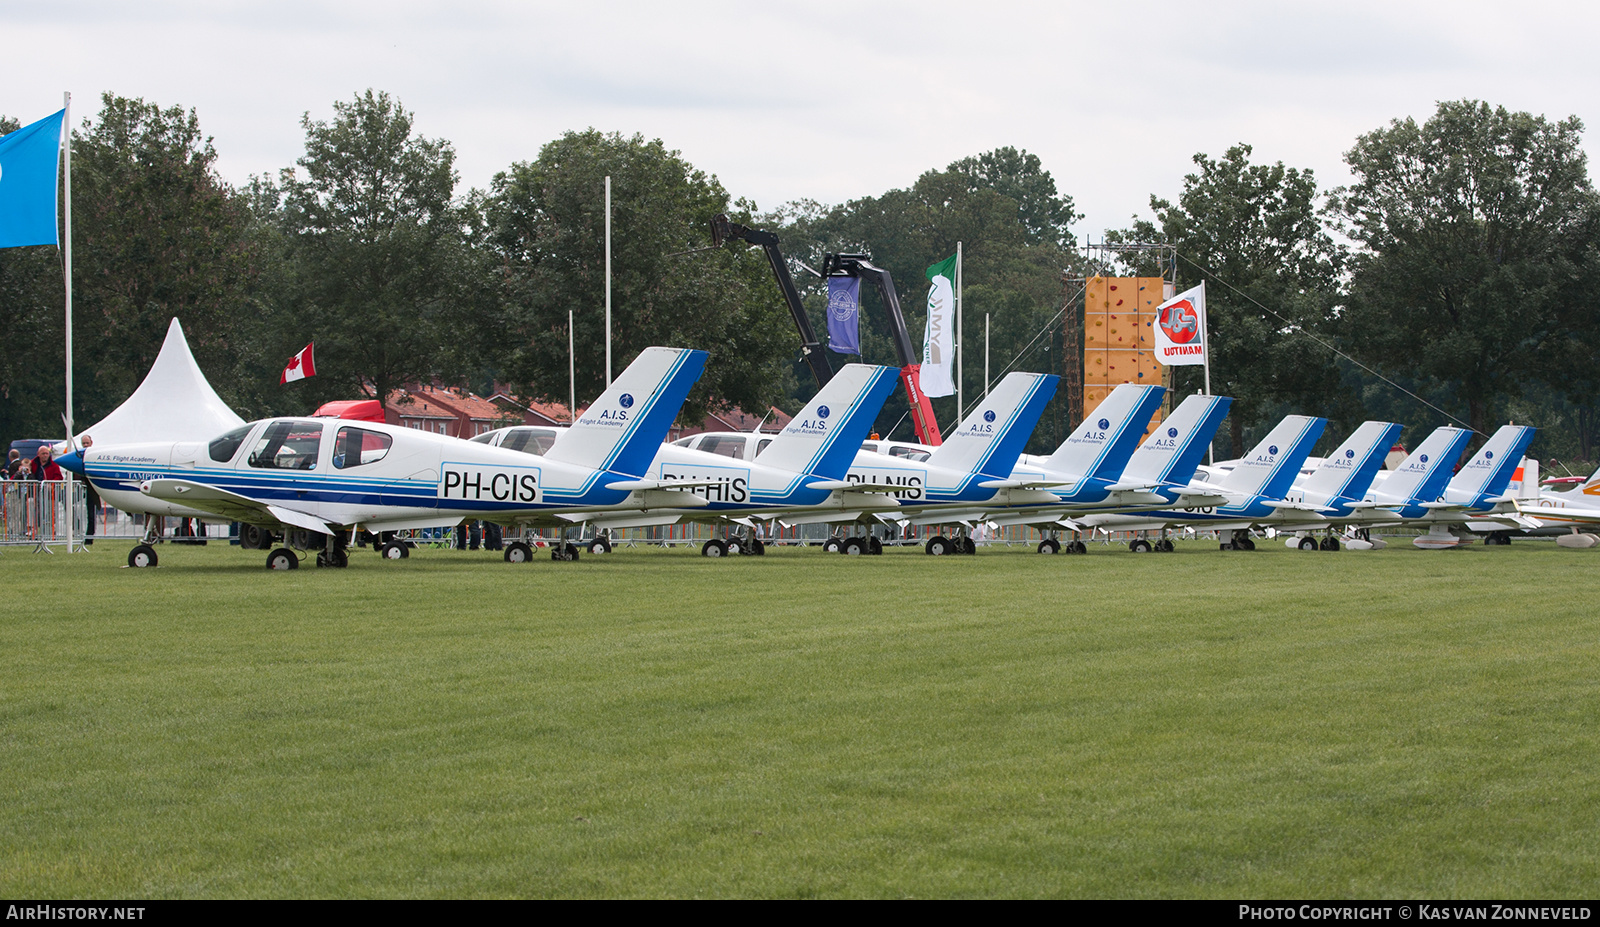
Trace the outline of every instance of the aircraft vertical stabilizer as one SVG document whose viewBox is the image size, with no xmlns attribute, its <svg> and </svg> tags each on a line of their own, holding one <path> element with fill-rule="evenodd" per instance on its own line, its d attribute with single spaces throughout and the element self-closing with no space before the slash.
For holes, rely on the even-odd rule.
<svg viewBox="0 0 1600 927">
<path fill-rule="evenodd" d="M 1453 466 L 1471 435 L 1469 430 L 1448 426 L 1439 426 L 1395 470 L 1391 471 L 1376 492 L 1382 502 L 1430 502 L 1437 499 L 1451 475 Z"/>
<path fill-rule="evenodd" d="M 1221 483 L 1227 490 L 1246 495 L 1282 499 L 1326 425 L 1326 419 L 1299 415 L 1285 417 L 1261 442 L 1246 455 Z"/>
<path fill-rule="evenodd" d="M 1122 482 L 1147 481 L 1153 484 L 1170 483 L 1186 484 L 1191 480 L 1199 463 L 1232 403 L 1232 398 L 1197 393 L 1185 398 L 1179 405 L 1132 454 L 1121 476 Z"/>
<path fill-rule="evenodd" d="M 927 462 L 928 466 L 1004 479 L 1009 476 L 1046 405 L 1055 394 L 1059 376 L 1012 371 L 993 389 L 932 454 Z"/>
<path fill-rule="evenodd" d="M 1109 396 L 1068 437 L 1047 460 L 1045 468 L 1052 472 L 1083 477 L 1096 477 L 1114 481 L 1120 476 L 1165 392 L 1162 386 L 1123 384 L 1113 389 Z"/>
<path fill-rule="evenodd" d="M 1402 429 L 1399 424 L 1377 421 L 1367 421 L 1357 428 L 1300 486 L 1308 499 L 1313 497 L 1329 500 L 1343 499 L 1357 500 L 1364 496 Z"/>
<path fill-rule="evenodd" d="M 1488 497 L 1497 497 L 1504 493 L 1527 447 L 1533 439 L 1536 429 L 1528 426 L 1505 425 L 1499 428 L 1476 454 L 1450 480 L 1443 497 L 1446 502 L 1471 506 Z"/>
<path fill-rule="evenodd" d="M 885 401 L 896 385 L 899 371 L 894 368 L 852 363 L 841 369 L 755 458 L 759 464 L 835 480 L 843 479 Z"/>
<path fill-rule="evenodd" d="M 702 374 L 708 355 L 705 351 L 660 347 L 646 348 L 611 385 L 543 455 L 548 460 L 631 476 L 645 475 L 677 415 L 690 389 Z"/>
</svg>

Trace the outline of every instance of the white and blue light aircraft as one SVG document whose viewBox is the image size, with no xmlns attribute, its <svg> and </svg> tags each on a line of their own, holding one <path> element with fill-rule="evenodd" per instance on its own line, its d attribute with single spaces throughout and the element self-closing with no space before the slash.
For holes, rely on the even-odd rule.
<svg viewBox="0 0 1600 927">
<path fill-rule="evenodd" d="M 1499 428 L 1469 461 L 1450 479 L 1443 492 L 1436 500 L 1420 503 L 1423 514 L 1404 518 L 1405 527 L 1427 527 L 1427 533 L 1414 539 L 1413 545 L 1425 549 L 1440 549 L 1458 546 L 1475 538 L 1475 531 L 1495 531 L 1495 538 L 1510 542 L 1502 531 L 1523 525 L 1516 509 L 1516 499 L 1506 494 L 1511 480 L 1536 432 L 1536 428 L 1508 424 Z"/>
<path fill-rule="evenodd" d="M 1282 502 L 1293 481 L 1325 427 L 1327 419 L 1297 415 L 1287 416 L 1216 484 L 1215 499 L 1179 498 L 1179 507 L 1127 514 L 1108 513 L 1088 515 L 1075 521 L 1087 527 L 1132 531 L 1163 530 L 1185 525 L 1232 532 L 1231 540 L 1222 542 L 1222 549 L 1252 550 L 1255 546 L 1248 535 L 1249 527 L 1274 513 L 1273 503 Z M 1130 543 L 1130 550 L 1141 553 L 1158 549 L 1150 541 L 1138 537 Z"/>
<path fill-rule="evenodd" d="M 675 496 L 676 504 L 629 511 L 569 512 L 561 516 L 574 522 L 584 521 L 600 532 L 623 528 L 666 525 L 685 521 L 710 521 L 750 527 L 759 522 L 795 512 L 835 510 L 854 503 L 835 488 L 897 382 L 898 369 L 854 363 L 841 369 L 776 436 L 762 435 L 751 460 L 669 444 L 659 447 L 640 484 L 655 482 L 688 488 L 693 497 Z M 731 553 L 764 554 L 765 544 L 751 531 L 743 537 L 713 538 L 702 545 L 702 555 L 715 558 Z M 479 437 L 490 443 L 513 436 L 514 428 Z M 590 542 L 591 550 L 608 549 L 603 532 Z"/>
<path fill-rule="evenodd" d="M 1067 505 L 991 510 L 984 518 L 995 526 L 1031 525 L 1048 534 L 1036 547 L 1039 553 L 1082 553 L 1087 550 L 1082 540 L 1069 540 L 1065 546 L 1053 536 L 1056 529 L 1079 530 L 1077 518 L 1096 513 L 1165 508 L 1179 502 L 1191 505 L 1220 504 L 1219 487 L 1192 483 L 1196 468 L 1230 407 L 1232 398 L 1197 394 L 1188 397 L 1127 456 L 1106 454 L 1086 466 L 1102 467 L 1077 483 L 1053 490 Z M 1018 465 L 1013 480 L 1040 479 L 1032 474 L 1070 473 L 1085 466 L 1071 459 L 1072 448 L 1066 444 L 1056 457 L 1044 459 L 1043 466 Z M 1091 417 L 1102 420 L 1108 407 L 1114 407 L 1120 390 L 1149 390 L 1151 387 L 1119 386 Z M 1138 416 L 1144 412 L 1143 403 L 1130 414 L 1135 439 L 1142 428 Z M 1162 537 L 1153 548 L 1157 550 L 1171 550 L 1171 542 Z M 1126 465 L 1114 464 L 1119 457 Z"/>
<path fill-rule="evenodd" d="M 345 566 L 345 540 L 359 528 L 375 532 L 454 525 L 472 517 L 507 524 L 568 525 L 558 513 L 686 504 L 691 486 L 646 478 L 647 469 L 690 389 L 702 374 L 707 356 L 702 350 L 646 348 L 612 385 L 536 462 L 516 452 L 393 425 L 337 419 L 277 418 L 246 424 L 211 441 L 96 447 L 64 457 L 60 463 L 89 479 L 107 502 L 126 511 L 237 521 L 269 534 L 281 531 L 305 548 L 321 537 L 318 565 Z M 280 547 L 267 555 L 268 568 L 294 569 L 300 560 L 292 550 Z M 158 558 L 147 543 L 130 552 L 130 566 L 154 566 Z M 531 549 L 519 540 L 506 547 L 506 559 L 515 562 L 531 559 Z M 551 552 L 556 559 L 577 559 L 577 547 L 564 543 Z M 405 546 L 393 542 L 380 548 L 386 558 L 403 557 Z"/>
</svg>

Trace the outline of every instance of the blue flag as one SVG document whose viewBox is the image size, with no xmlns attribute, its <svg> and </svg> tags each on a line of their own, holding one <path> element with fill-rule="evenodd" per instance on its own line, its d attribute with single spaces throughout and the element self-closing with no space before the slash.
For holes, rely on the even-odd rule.
<svg viewBox="0 0 1600 927">
<path fill-rule="evenodd" d="M 835 352 L 849 354 L 860 354 L 859 321 L 859 305 L 860 279 L 855 277 L 834 276 L 828 278 L 828 292 L 827 323 L 830 348 Z"/>
<path fill-rule="evenodd" d="M 65 109 L 0 138 L 0 248 L 44 244 L 59 244 L 57 224 L 57 184 L 61 131 Z"/>
</svg>

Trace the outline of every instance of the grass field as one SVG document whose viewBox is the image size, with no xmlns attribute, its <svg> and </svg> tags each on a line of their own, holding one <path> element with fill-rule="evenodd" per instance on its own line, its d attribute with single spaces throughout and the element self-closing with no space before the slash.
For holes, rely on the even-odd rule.
<svg viewBox="0 0 1600 927">
<path fill-rule="evenodd" d="M 909 551 L 858 559 L 787 548 L 764 557 L 707 561 L 687 551 L 624 550 L 572 564 L 505 565 L 496 554 L 426 551 L 390 564 L 363 550 L 348 569 L 267 573 L 258 552 L 164 547 L 159 570 L 121 569 L 129 545 L 103 542 L 86 555 L 0 552 L 7 616 L 0 628 L 0 895 L 27 896 L 1576 896 L 1600 890 L 1600 612 L 1595 608 L 1599 554 L 1522 541 L 1508 548 L 1300 554 L 1269 543 L 1251 555 L 1184 543 L 1175 554 L 1138 556 L 1099 547 L 1079 558 L 1000 550 L 937 560 Z"/>
</svg>

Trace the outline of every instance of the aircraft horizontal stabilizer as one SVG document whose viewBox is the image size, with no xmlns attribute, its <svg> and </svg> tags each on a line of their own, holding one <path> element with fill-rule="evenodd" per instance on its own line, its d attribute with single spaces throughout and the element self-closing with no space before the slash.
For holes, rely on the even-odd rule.
<svg viewBox="0 0 1600 927">
<path fill-rule="evenodd" d="M 808 488 L 827 491 L 866 493 L 893 494 L 904 491 L 904 486 L 879 483 L 838 480 L 821 480 L 808 484 Z"/>
<path fill-rule="evenodd" d="M 1284 500 L 1263 500 L 1262 504 L 1273 509 L 1311 512 L 1320 514 L 1329 513 L 1336 510 L 1327 507 Z"/>
<path fill-rule="evenodd" d="M 718 483 L 722 481 L 714 478 L 698 478 L 694 479 L 643 479 L 619 481 L 606 484 L 606 489 L 623 491 L 686 490 Z"/>
<path fill-rule="evenodd" d="M 1020 479 L 997 479 L 981 481 L 977 484 L 980 488 L 989 489 L 1048 489 L 1076 484 L 1077 480 Z"/>
</svg>

